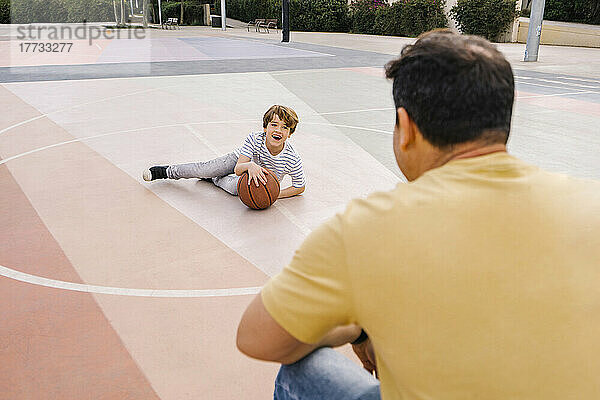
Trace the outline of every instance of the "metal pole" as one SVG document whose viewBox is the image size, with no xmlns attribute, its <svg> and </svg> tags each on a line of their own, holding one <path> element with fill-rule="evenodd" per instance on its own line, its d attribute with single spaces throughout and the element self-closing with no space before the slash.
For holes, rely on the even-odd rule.
<svg viewBox="0 0 600 400">
<path fill-rule="evenodd" d="M 221 0 L 221 18 L 222 30 L 225 31 L 226 29 L 226 9 L 225 0 Z"/>
<path fill-rule="evenodd" d="M 158 0 L 158 7 L 159 19 L 159 23 L 161 26 L 162 28 L 162 16 L 161 7 L 162 9 L 161 4 L 161 0 Z"/>
<path fill-rule="evenodd" d="M 289 0 L 282 0 L 282 42 L 289 42 L 290 40 L 289 14 Z"/>
<path fill-rule="evenodd" d="M 524 59 L 525 62 L 536 62 L 538 59 L 538 55 L 543 19 L 545 0 L 533 0 L 531 8 L 527 42 Z"/>
</svg>

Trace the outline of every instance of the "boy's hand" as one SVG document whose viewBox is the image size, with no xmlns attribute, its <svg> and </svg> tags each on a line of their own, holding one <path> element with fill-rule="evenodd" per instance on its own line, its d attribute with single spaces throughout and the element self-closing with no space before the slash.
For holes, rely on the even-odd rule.
<svg viewBox="0 0 600 400">
<path fill-rule="evenodd" d="M 249 176 L 248 182 L 249 186 L 253 180 L 258 188 L 259 185 L 259 181 L 266 185 L 267 179 L 265 174 L 267 173 L 265 168 L 261 167 L 252 161 L 249 166 L 247 171 Z"/>
</svg>

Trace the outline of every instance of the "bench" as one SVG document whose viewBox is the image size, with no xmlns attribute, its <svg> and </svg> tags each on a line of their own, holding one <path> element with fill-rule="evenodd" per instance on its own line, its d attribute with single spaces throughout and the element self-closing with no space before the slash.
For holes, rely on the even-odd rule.
<svg viewBox="0 0 600 400">
<path fill-rule="evenodd" d="M 250 26 L 254 26 L 256 31 L 258 32 L 258 27 L 266 21 L 265 19 L 256 19 L 252 21 L 249 21 L 247 26 L 247 30 L 249 33 L 249 30 Z"/>
<path fill-rule="evenodd" d="M 162 28 L 165 29 L 170 29 L 170 27 L 174 27 L 177 29 L 179 29 L 178 18 L 168 18 L 167 21 L 163 22 L 163 24 Z"/>
<path fill-rule="evenodd" d="M 259 33 L 261 28 L 265 29 L 266 33 L 269 33 L 269 29 L 277 29 L 277 19 L 266 19 L 261 23 L 257 25 L 257 30 Z"/>
</svg>

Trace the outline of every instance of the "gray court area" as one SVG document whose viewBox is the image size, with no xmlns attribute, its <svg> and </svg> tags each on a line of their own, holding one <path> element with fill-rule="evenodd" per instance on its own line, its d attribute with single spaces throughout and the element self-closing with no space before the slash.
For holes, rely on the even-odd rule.
<svg viewBox="0 0 600 400">
<path fill-rule="evenodd" d="M 153 61 L 164 57 L 165 40 L 155 39 L 139 41 L 129 40 L 115 41 L 124 43 L 116 45 L 111 43 L 100 57 L 97 63 L 73 65 L 49 65 L 0 68 L 0 83 L 84 79 L 120 78 L 150 76 L 164 76 L 227 73 L 278 71 L 305 69 L 317 69 L 372 66 L 382 66 L 390 59 L 389 55 L 372 52 L 301 43 L 291 43 L 285 44 L 271 40 L 261 39 L 246 40 L 225 38 L 184 38 L 168 41 L 170 58 L 181 56 L 182 60 L 170 61 Z M 132 53 L 138 52 L 138 62 L 123 62 L 131 57 Z M 184 49 L 178 53 L 177 48 Z M 196 50 L 194 55 L 190 50 Z M 194 60 L 189 58 L 203 58 Z"/>
</svg>

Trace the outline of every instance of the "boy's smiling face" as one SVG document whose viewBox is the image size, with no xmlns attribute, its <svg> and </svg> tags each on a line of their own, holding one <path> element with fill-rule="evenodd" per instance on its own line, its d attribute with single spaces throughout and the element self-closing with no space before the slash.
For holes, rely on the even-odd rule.
<svg viewBox="0 0 600 400">
<path fill-rule="evenodd" d="M 281 120 L 277 114 L 275 114 L 272 119 L 263 130 L 266 134 L 266 145 L 268 150 L 274 155 L 278 154 L 282 150 L 286 140 L 291 136 L 290 129 L 285 122 Z"/>
</svg>

